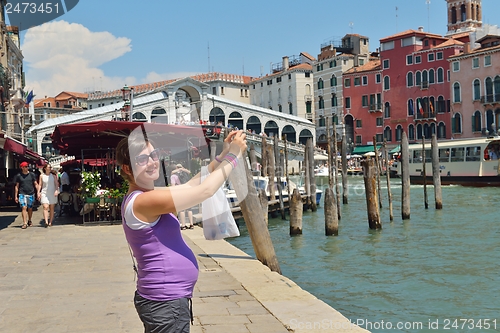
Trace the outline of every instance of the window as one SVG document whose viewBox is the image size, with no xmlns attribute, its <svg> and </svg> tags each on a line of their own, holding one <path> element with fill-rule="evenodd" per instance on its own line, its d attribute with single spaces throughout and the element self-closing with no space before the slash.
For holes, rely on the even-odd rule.
<svg viewBox="0 0 500 333">
<path fill-rule="evenodd" d="M 436 55 L 436 59 L 438 60 L 442 60 L 443 58 L 443 52 L 437 52 Z"/>
<path fill-rule="evenodd" d="M 367 76 L 363 76 L 362 79 L 362 85 L 367 85 L 368 83 L 368 78 Z"/>
<path fill-rule="evenodd" d="M 335 75 L 333 75 L 330 80 L 330 83 L 331 87 L 336 87 L 337 85 L 337 79 Z"/>
<path fill-rule="evenodd" d="M 356 122 L 356 128 L 362 128 L 362 121 L 361 119 L 357 119 Z"/>
<path fill-rule="evenodd" d="M 384 90 L 389 90 L 390 88 L 390 80 L 389 76 L 385 76 L 384 79 Z"/>
<path fill-rule="evenodd" d="M 346 78 L 344 81 L 344 87 L 350 87 L 351 83 L 351 82 L 350 78 Z"/>
<path fill-rule="evenodd" d="M 320 78 L 318 82 L 318 89 L 323 89 L 324 87 L 324 83 L 322 79 Z"/>
<path fill-rule="evenodd" d="M 481 147 L 479 146 L 474 146 L 472 147 L 466 147 L 466 161 L 480 161 L 481 157 Z"/>
<path fill-rule="evenodd" d="M 475 69 L 479 68 L 479 58 L 477 57 L 475 58 L 473 58 L 472 61 L 472 68 Z"/>
<path fill-rule="evenodd" d="M 481 88 L 480 81 L 479 79 L 475 79 L 473 85 L 473 100 L 475 101 L 480 100 L 481 96 Z"/>
<path fill-rule="evenodd" d="M 449 83 L 450 79 L 450 70 L 447 70 L 447 80 Z"/>
<path fill-rule="evenodd" d="M 485 67 L 490 66 L 491 66 L 491 55 L 486 55 L 484 58 L 484 65 Z"/>
<path fill-rule="evenodd" d="M 362 107 L 367 107 L 368 105 L 368 97 L 367 95 L 363 95 L 362 98 Z"/>
<path fill-rule="evenodd" d="M 460 71 L 460 62 L 458 61 L 454 61 L 452 64 L 452 66 L 453 72 L 457 72 Z"/>
<path fill-rule="evenodd" d="M 390 127 L 386 127 L 384 131 L 384 139 L 388 141 L 386 142 L 391 142 L 392 140 L 392 131 Z"/>
<path fill-rule="evenodd" d="M 319 119 L 318 124 L 319 127 L 324 127 L 326 126 L 326 122 L 324 117 L 323 117 Z"/>
<path fill-rule="evenodd" d="M 453 86 L 453 95 L 454 99 L 453 100 L 454 103 L 458 103 L 461 102 L 461 93 L 460 84 L 457 82 L 455 82 Z"/>
<path fill-rule="evenodd" d="M 411 141 L 415 140 L 415 128 L 413 124 L 410 124 L 408 127 L 408 140 Z"/>
<path fill-rule="evenodd" d="M 310 72 L 306 72 L 305 75 L 306 78 L 309 78 L 310 76 Z"/>
<path fill-rule="evenodd" d="M 434 84 L 435 82 L 435 73 L 434 69 L 430 69 L 429 72 L 429 84 Z"/>
<path fill-rule="evenodd" d="M 383 59 L 383 69 L 389 69 L 389 59 L 385 59 L 384 61 Z"/>
<path fill-rule="evenodd" d="M 307 114 L 311 114 L 312 112 L 312 103 L 313 102 L 310 101 L 306 102 L 306 112 Z"/>
<path fill-rule="evenodd" d="M 415 56 L 415 64 L 417 64 L 421 63 L 421 56 L 419 55 L 417 56 Z"/>
<path fill-rule="evenodd" d="M 390 118 L 390 103 L 388 102 L 386 102 L 384 106 L 384 117 L 386 118 Z"/>
<path fill-rule="evenodd" d="M 383 126 L 383 118 L 381 117 L 377 117 L 376 120 L 376 126 L 379 127 Z"/>
<path fill-rule="evenodd" d="M 319 106 L 319 109 L 324 109 L 324 101 L 323 97 L 320 96 L 319 99 L 319 104 L 318 102 Z"/>
<path fill-rule="evenodd" d="M 280 103 L 278 106 L 278 111 L 281 112 L 282 112 L 282 106 Z M 306 114 L 307 112 L 307 105 L 306 107 Z"/>
<path fill-rule="evenodd" d="M 350 97 L 346 97 L 345 100 L 345 106 L 347 109 L 351 108 L 351 101 Z"/>
<path fill-rule="evenodd" d="M 293 114 L 293 104 L 291 103 L 289 103 L 289 114 Z"/>
<path fill-rule="evenodd" d="M 437 82 L 439 83 L 443 83 L 444 81 L 444 72 L 443 68 L 438 68 L 437 73 Z"/>
<path fill-rule="evenodd" d="M 472 117 L 472 131 L 475 132 L 480 132 L 481 130 L 481 113 L 480 111 L 476 111 Z"/>
<path fill-rule="evenodd" d="M 337 98 L 335 94 L 332 94 L 332 98 L 331 103 L 332 103 L 332 107 L 334 107 L 338 106 L 338 102 Z"/>
<path fill-rule="evenodd" d="M 332 61 L 329 62 L 329 67 L 332 68 L 334 67 L 334 62 Z"/>
<path fill-rule="evenodd" d="M 359 59 L 359 65 L 362 66 L 364 65 L 365 60 L 363 59 Z"/>
<path fill-rule="evenodd" d="M 406 64 L 409 65 L 413 64 L 413 55 L 407 55 L 406 58 Z"/>
<path fill-rule="evenodd" d="M 359 145 L 362 144 L 362 139 L 361 135 L 356 135 L 355 142 L 355 143 Z"/>
<path fill-rule="evenodd" d="M 460 147 L 456 148 L 451 148 L 451 162 L 463 162 L 464 160 L 464 147 Z"/>
<path fill-rule="evenodd" d="M 355 77 L 354 80 L 354 86 L 359 86 L 360 84 L 360 79 L 359 77 Z"/>
<path fill-rule="evenodd" d="M 413 81 L 413 72 L 408 72 L 407 75 L 407 87 L 413 87 L 414 82 Z"/>
<path fill-rule="evenodd" d="M 429 46 L 429 40 L 426 39 L 424 42 L 424 46 Z"/>
<path fill-rule="evenodd" d="M 415 75 L 415 84 L 416 86 L 420 86 L 422 82 L 422 76 L 421 72 L 417 71 Z"/>
<path fill-rule="evenodd" d="M 431 62 L 435 60 L 435 54 L 433 53 L 429 53 L 428 56 L 428 62 Z"/>
<path fill-rule="evenodd" d="M 403 129 L 401 125 L 398 125 L 396 128 L 396 141 L 398 141 L 398 142 L 402 140 L 402 137 Z"/>
<path fill-rule="evenodd" d="M 276 80 L 277 83 L 282 82 L 282 78 L 281 77 L 277 77 Z"/>
<path fill-rule="evenodd" d="M 383 134 L 376 134 L 376 142 L 383 142 Z"/>
<path fill-rule="evenodd" d="M 267 80 L 267 85 L 272 85 L 272 81 L 273 83 L 272 78 L 271 80 Z"/>
<path fill-rule="evenodd" d="M 381 74 L 376 74 L 375 79 L 376 83 L 381 83 Z"/>
<path fill-rule="evenodd" d="M 412 99 L 409 99 L 408 102 L 408 116 L 414 116 L 414 103 Z"/>
<path fill-rule="evenodd" d="M 291 74 L 288 74 L 288 78 L 289 80 L 293 77 L 292 76 Z"/>
<path fill-rule="evenodd" d="M 457 134 L 458 134 L 462 133 L 461 124 L 461 115 L 458 113 L 456 113 L 452 119 L 452 133 Z"/>
</svg>

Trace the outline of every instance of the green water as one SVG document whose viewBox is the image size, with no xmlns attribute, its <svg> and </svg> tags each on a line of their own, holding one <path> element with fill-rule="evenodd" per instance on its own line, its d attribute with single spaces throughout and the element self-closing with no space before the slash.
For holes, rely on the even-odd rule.
<svg viewBox="0 0 500 333">
<path fill-rule="evenodd" d="M 411 186 L 411 220 L 402 221 L 400 207 L 401 188 L 399 179 L 393 180 L 391 185 L 394 205 L 394 222 L 390 223 L 387 205 L 387 188 L 383 186 L 382 230 L 373 231 L 368 228 L 365 198 L 362 177 L 350 177 L 349 182 L 351 188 L 348 205 L 342 205 L 342 218 L 339 224 L 339 237 L 324 236 L 323 202 L 317 212 L 305 212 L 303 219 L 303 235 L 290 237 L 288 220 L 270 219 L 269 229 L 283 274 L 314 295 L 339 311 L 348 318 L 373 332 L 500 332 L 500 188 L 470 188 L 458 186 L 443 187 L 443 210 L 437 212 L 434 208 L 433 186 L 428 187 L 429 209 L 425 211 L 423 201 L 423 186 Z M 229 241 L 234 245 L 253 256 L 254 252 L 243 221 L 241 221 L 241 236 Z"/>
</svg>

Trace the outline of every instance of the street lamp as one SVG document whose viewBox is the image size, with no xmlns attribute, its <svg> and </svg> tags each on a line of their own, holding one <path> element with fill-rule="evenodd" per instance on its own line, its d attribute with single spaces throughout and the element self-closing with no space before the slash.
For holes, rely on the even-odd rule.
<svg viewBox="0 0 500 333">
<path fill-rule="evenodd" d="M 133 86 L 132 88 L 127 86 L 127 84 L 125 84 L 125 85 L 121 90 L 124 103 L 124 111 L 128 111 L 129 121 L 132 121 L 133 95 Z"/>
</svg>

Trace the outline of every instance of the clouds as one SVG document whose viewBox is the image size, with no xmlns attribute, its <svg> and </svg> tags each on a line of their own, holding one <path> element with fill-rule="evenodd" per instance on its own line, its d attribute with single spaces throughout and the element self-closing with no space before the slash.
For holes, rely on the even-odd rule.
<svg viewBox="0 0 500 333">
<path fill-rule="evenodd" d="M 153 72 L 148 73 L 142 80 L 134 77 L 113 77 L 109 76 L 99 67 L 132 51 L 132 44 L 129 38 L 115 36 L 108 32 L 93 32 L 81 24 L 71 23 L 64 21 L 54 21 L 30 29 L 26 32 L 23 44 L 21 48 L 24 56 L 24 69 L 26 73 L 26 85 L 33 89 L 39 99 L 44 96 L 54 96 L 63 91 L 69 91 L 84 92 L 96 89 L 111 90 L 117 89 L 125 84 L 132 85 L 140 83 L 159 81 L 179 77 L 174 74 L 160 74 Z M 193 75 L 188 73 L 177 73 L 182 74 Z"/>
</svg>

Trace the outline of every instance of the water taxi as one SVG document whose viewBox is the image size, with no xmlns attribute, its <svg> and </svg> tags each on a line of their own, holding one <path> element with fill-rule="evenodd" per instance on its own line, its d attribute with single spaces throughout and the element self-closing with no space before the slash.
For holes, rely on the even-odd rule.
<svg viewBox="0 0 500 333">
<path fill-rule="evenodd" d="M 442 185 L 450 185 L 454 184 L 466 186 L 500 186 L 500 170 L 499 166 L 500 160 L 500 137 L 495 137 L 454 140 L 448 140 L 438 141 L 439 163 Z M 410 183 L 414 184 L 423 184 L 423 175 L 422 144 L 413 144 L 409 146 Z M 425 143 L 425 164 L 427 183 L 432 184 L 431 142 Z M 398 174 L 402 173 L 398 162 Z"/>
</svg>

